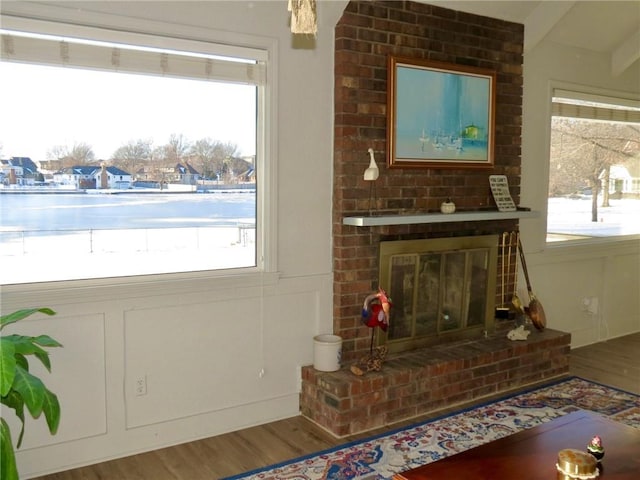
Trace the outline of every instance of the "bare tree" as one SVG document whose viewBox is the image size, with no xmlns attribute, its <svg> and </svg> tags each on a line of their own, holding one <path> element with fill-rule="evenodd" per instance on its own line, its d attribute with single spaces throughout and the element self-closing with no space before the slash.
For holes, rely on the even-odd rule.
<svg viewBox="0 0 640 480">
<path fill-rule="evenodd" d="M 202 174 L 206 177 L 222 177 L 226 169 L 225 162 L 237 155 L 238 148 L 236 144 L 228 142 L 227 143 L 212 139 L 207 137 L 196 141 L 191 148 L 190 153 L 190 158 L 202 169 Z"/>
<path fill-rule="evenodd" d="M 111 160 L 113 164 L 132 174 L 133 174 L 141 168 L 151 160 L 153 151 L 152 140 L 147 140 L 139 139 L 137 140 L 131 140 L 117 149 L 112 155 Z"/>
<path fill-rule="evenodd" d="M 608 206 L 609 173 L 611 166 L 624 163 L 640 150 L 640 133 L 634 124 L 595 121 L 563 117 L 553 117 L 551 133 L 550 190 L 550 195 L 564 195 L 578 191 L 588 187 L 592 194 L 592 205 L 591 220 L 596 222 L 598 218 L 598 195 L 602 189 L 604 201 L 603 206 Z"/>
<path fill-rule="evenodd" d="M 87 165 L 94 161 L 95 161 L 95 155 L 91 146 L 85 143 L 79 142 L 70 147 L 65 145 L 56 145 L 47 151 L 47 159 L 52 160 L 61 160 L 63 167 L 69 167 L 75 165 Z"/>
<path fill-rule="evenodd" d="M 189 151 L 190 145 L 184 134 L 172 134 L 169 139 L 168 143 L 161 147 L 159 151 L 160 157 L 165 164 L 175 164 L 183 161 Z"/>
<path fill-rule="evenodd" d="M 215 149 L 214 142 L 209 138 L 205 138 L 197 141 L 192 145 L 190 152 L 190 157 L 194 163 L 199 166 L 203 177 L 209 178 L 215 175 L 216 170 L 214 162 L 215 162 Z"/>
</svg>

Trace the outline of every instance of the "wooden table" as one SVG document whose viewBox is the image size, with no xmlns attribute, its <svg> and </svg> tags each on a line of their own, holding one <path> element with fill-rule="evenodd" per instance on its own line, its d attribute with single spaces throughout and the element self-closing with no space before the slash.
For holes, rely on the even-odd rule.
<svg viewBox="0 0 640 480">
<path fill-rule="evenodd" d="M 561 449 L 572 448 L 586 451 L 586 446 L 594 435 L 599 435 L 602 439 L 606 454 L 602 460 L 599 480 L 640 480 L 640 430 L 611 420 L 591 412 L 580 410 L 535 427 L 488 443 L 394 476 L 394 480 L 425 480 L 429 479 L 448 480 L 514 480 L 555 480 L 557 476 L 556 466 L 557 454 Z"/>
</svg>

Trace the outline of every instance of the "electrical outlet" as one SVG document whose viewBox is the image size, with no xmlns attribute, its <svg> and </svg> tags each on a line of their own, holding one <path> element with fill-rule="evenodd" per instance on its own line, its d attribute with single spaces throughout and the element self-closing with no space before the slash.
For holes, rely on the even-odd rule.
<svg viewBox="0 0 640 480">
<path fill-rule="evenodd" d="M 599 310 L 599 301 L 598 297 L 586 297 L 582 299 L 582 310 L 587 313 L 591 315 L 597 315 Z"/>
<path fill-rule="evenodd" d="M 146 375 L 138 377 L 137 377 L 135 381 L 135 392 L 136 396 L 142 396 L 147 394 L 147 386 Z"/>
<path fill-rule="evenodd" d="M 590 299 L 585 297 L 585 298 L 582 299 L 582 310 L 586 312 L 588 310 L 590 302 Z"/>
<path fill-rule="evenodd" d="M 588 312 L 593 315 L 597 315 L 599 310 L 599 301 L 598 297 L 591 297 L 590 302 L 588 308 Z"/>
</svg>

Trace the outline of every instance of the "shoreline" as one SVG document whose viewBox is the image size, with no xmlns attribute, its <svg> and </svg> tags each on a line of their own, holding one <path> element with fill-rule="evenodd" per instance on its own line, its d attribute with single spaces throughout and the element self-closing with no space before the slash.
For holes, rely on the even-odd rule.
<svg viewBox="0 0 640 480">
<path fill-rule="evenodd" d="M 154 188 L 111 189 L 70 189 L 50 187 L 30 187 L 8 188 L 0 188 L 0 194 L 42 194 L 49 195 L 53 194 L 108 195 L 135 194 L 196 194 L 219 193 L 252 193 L 256 191 L 255 184 L 247 185 L 226 185 L 205 186 L 203 189 L 201 185 L 194 189 L 182 189 L 166 188 L 162 189 Z"/>
</svg>

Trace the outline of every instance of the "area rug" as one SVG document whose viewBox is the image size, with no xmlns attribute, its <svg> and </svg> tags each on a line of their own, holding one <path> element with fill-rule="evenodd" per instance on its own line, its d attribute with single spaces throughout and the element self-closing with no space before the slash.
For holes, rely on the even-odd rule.
<svg viewBox="0 0 640 480">
<path fill-rule="evenodd" d="M 546 422 L 579 409 L 592 411 L 640 429 L 640 396 L 573 376 L 567 379 L 424 422 L 351 443 L 279 464 L 223 479 L 230 480 L 390 480 L 395 473 L 408 470 Z"/>
</svg>

